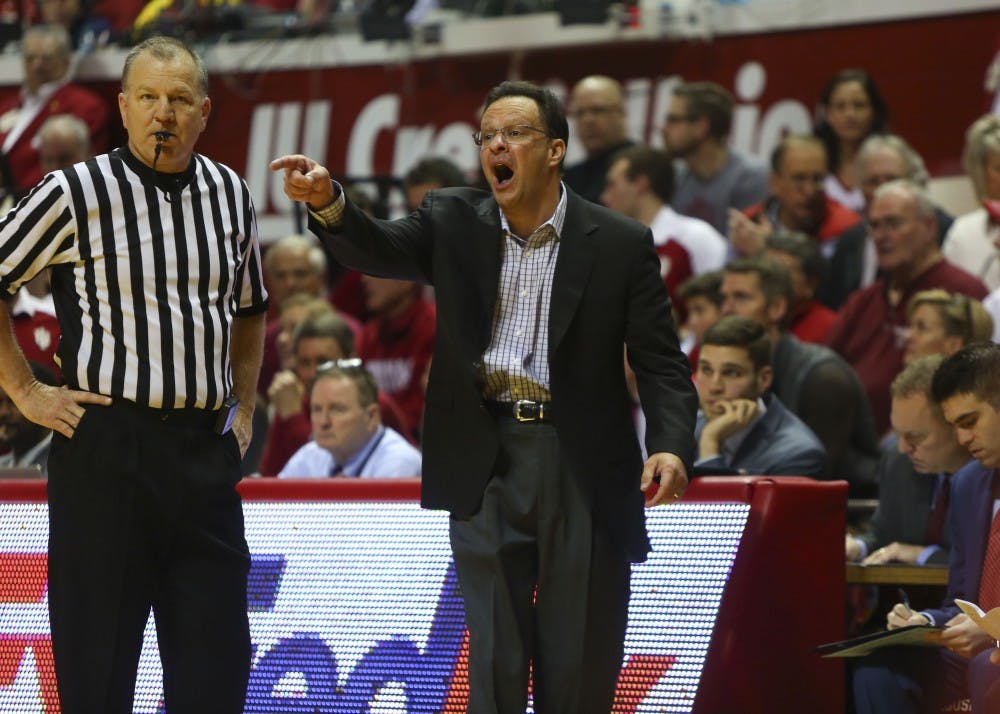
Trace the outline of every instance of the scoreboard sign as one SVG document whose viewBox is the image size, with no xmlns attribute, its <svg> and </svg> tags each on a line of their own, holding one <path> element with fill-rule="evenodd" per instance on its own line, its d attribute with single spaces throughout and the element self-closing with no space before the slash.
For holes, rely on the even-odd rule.
<svg viewBox="0 0 1000 714">
<path fill-rule="evenodd" d="M 253 660 L 245 712 L 357 714 L 464 712 L 467 695 L 467 640 L 460 594 L 449 549 L 447 517 L 407 501 L 246 501 L 244 506 L 252 563 L 248 589 Z M 633 567 L 632 594 L 624 661 L 613 710 L 619 714 L 691 711 L 722 597 L 747 522 L 750 506 L 744 502 L 680 503 L 647 512 L 653 552 L 647 562 Z M 46 579 L 47 508 L 41 501 L 0 501 L 0 713 L 49 714 L 59 712 L 48 623 Z M 162 678 L 151 616 L 140 661 L 134 711 L 144 713 L 162 712 Z"/>
</svg>

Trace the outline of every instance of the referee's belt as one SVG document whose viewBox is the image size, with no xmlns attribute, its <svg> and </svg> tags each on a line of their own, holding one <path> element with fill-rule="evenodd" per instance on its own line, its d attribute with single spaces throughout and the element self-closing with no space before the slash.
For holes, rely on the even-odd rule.
<svg viewBox="0 0 1000 714">
<path fill-rule="evenodd" d="M 485 404 L 488 411 L 495 416 L 510 418 L 523 423 L 549 423 L 553 421 L 554 411 L 552 402 L 543 402 L 523 399 L 512 402 L 486 401 Z"/>
<path fill-rule="evenodd" d="M 115 407 L 124 407 L 145 417 L 175 426 L 190 428 L 196 428 L 213 429 L 220 415 L 220 410 L 214 410 L 194 408 L 164 408 L 152 407 L 138 404 L 129 400 L 117 399 L 113 402 Z"/>
</svg>

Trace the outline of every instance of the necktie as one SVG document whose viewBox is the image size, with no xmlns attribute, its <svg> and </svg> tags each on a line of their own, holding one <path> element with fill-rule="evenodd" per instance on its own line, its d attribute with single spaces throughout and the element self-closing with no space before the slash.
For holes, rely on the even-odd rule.
<svg viewBox="0 0 1000 714">
<path fill-rule="evenodd" d="M 341 477 L 345 475 L 342 465 L 335 463 L 330 467 L 329 477 Z"/>
<path fill-rule="evenodd" d="M 1000 605 L 1000 511 L 997 512 L 992 522 L 985 556 L 983 562 L 978 601 L 979 606 L 986 612 Z"/>
<path fill-rule="evenodd" d="M 924 542 L 925 545 L 938 545 L 942 543 L 950 498 L 950 476 L 946 475 L 939 488 L 928 520 Z"/>
</svg>

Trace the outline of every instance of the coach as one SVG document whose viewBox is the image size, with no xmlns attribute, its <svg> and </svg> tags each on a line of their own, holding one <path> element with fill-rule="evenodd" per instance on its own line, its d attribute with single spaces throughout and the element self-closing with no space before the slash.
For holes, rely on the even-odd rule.
<svg viewBox="0 0 1000 714">
<path fill-rule="evenodd" d="M 369 273 L 434 284 L 439 322 L 425 408 L 423 506 L 451 511 L 451 540 L 470 631 L 470 712 L 524 713 L 530 660 L 533 666 L 535 710 L 539 712 L 608 713 L 622 659 L 629 587 L 629 561 L 642 561 L 649 550 L 640 488 L 660 479 L 648 506 L 675 500 L 683 493 L 692 452 L 696 398 L 686 361 L 679 349 L 649 230 L 567 191 L 559 177 L 569 129 L 562 108 L 552 93 L 526 82 L 505 82 L 489 92 L 476 141 L 491 194 L 465 188 L 431 191 L 418 211 L 395 222 L 371 220 L 349 201 L 324 168 L 305 156 L 286 156 L 272 162 L 272 169 L 285 171 L 285 193 L 310 205 L 310 226 L 341 262 Z M 623 344 L 635 374 L 648 425 L 645 469 L 633 425 L 623 366 Z"/>
</svg>

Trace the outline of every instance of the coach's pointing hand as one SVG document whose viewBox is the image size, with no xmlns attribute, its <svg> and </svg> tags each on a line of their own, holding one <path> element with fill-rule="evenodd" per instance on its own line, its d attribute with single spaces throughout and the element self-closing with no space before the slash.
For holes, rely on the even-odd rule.
<svg viewBox="0 0 1000 714">
<path fill-rule="evenodd" d="M 272 171 L 284 170 L 284 191 L 288 197 L 295 201 L 305 202 L 315 209 L 321 209 L 333 202 L 336 197 L 335 190 L 327 169 L 308 157 L 301 155 L 286 155 L 272 161 L 269 166 Z"/>
</svg>

